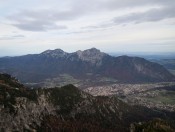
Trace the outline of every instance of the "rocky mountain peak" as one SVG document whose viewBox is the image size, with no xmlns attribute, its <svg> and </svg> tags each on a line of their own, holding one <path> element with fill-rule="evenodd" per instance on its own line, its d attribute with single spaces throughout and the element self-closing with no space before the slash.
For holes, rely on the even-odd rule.
<svg viewBox="0 0 175 132">
<path fill-rule="evenodd" d="M 101 61 L 102 59 L 106 54 L 95 48 L 90 48 L 92 49 L 88 49 L 83 51 L 80 50 L 76 52 L 76 53 L 81 60 L 90 62 L 95 63 Z"/>
<path fill-rule="evenodd" d="M 65 52 L 61 49 L 57 49 L 53 50 L 47 50 L 41 53 L 43 55 L 54 57 L 62 57 L 66 55 L 68 53 Z"/>
<path fill-rule="evenodd" d="M 101 51 L 100 50 L 93 47 L 93 48 L 88 49 L 83 52 L 88 52 L 86 51 L 96 53 L 98 52 L 99 54 Z"/>
</svg>

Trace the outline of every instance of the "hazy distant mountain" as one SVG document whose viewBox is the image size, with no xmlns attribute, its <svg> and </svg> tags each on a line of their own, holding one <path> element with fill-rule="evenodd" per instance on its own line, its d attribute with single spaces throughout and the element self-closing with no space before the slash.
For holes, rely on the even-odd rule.
<svg viewBox="0 0 175 132">
<path fill-rule="evenodd" d="M 11 74 L 16 77 L 20 79 L 20 81 L 25 82 L 38 82 L 42 81 L 46 79 L 59 77 L 59 75 L 66 74 L 70 75 L 77 79 L 94 79 L 98 76 L 103 77 L 107 77 L 115 79 L 122 82 L 143 82 L 166 81 L 172 81 L 175 77 L 169 73 L 164 67 L 160 65 L 146 60 L 142 58 L 136 57 L 132 57 L 124 56 L 114 57 L 102 52 L 97 49 L 93 48 L 88 50 L 73 52 L 75 53 L 67 53 L 60 49 L 50 50 L 45 51 L 40 54 L 34 54 L 22 56 L 14 57 L 8 57 L 0 58 L 0 72 L 5 72 Z"/>
<path fill-rule="evenodd" d="M 68 85 L 60 88 L 40 89 L 27 89 L 14 78 L 9 75 L 5 74 L 0 74 L 0 131 L 35 131 L 40 132 L 75 131 L 85 131 L 90 132 L 94 131 L 111 132 L 126 132 L 131 130 L 134 132 L 144 129 L 159 129 L 159 131 L 170 130 L 174 131 L 173 127 L 174 123 L 173 124 L 175 114 L 173 113 L 160 111 L 156 110 L 152 110 L 144 107 L 136 106 L 131 106 L 124 103 L 116 97 L 95 97 L 87 93 L 80 90 L 72 85 Z M 140 122 L 151 120 L 154 118 L 160 118 L 167 121 L 154 121 L 154 125 L 150 122 L 145 125 Z M 165 122 L 168 121 L 169 123 Z"/>
</svg>

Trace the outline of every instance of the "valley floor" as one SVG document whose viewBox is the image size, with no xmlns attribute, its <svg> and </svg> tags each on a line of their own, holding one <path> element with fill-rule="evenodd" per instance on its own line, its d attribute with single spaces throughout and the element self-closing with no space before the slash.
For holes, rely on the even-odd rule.
<svg viewBox="0 0 175 132">
<path fill-rule="evenodd" d="M 116 96 L 118 97 L 125 102 L 129 104 L 136 105 L 140 105 L 145 106 L 149 108 L 154 108 L 158 109 L 171 111 L 175 111 L 175 82 L 160 82 L 162 83 L 158 83 L 140 84 L 116 84 L 108 85 L 93 87 L 89 87 L 85 89 L 85 91 L 95 96 Z"/>
</svg>

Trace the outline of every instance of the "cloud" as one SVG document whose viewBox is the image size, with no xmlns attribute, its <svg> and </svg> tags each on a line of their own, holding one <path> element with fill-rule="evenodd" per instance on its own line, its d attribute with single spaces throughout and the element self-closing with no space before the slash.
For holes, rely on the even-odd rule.
<svg viewBox="0 0 175 132">
<path fill-rule="evenodd" d="M 153 9 L 146 12 L 137 12 L 120 16 L 121 17 L 115 17 L 112 21 L 108 23 L 102 24 L 97 23 L 93 25 L 89 25 L 89 28 L 107 28 L 116 24 L 134 23 L 138 23 L 152 21 L 158 21 L 169 18 L 173 18 L 175 13 L 174 9 L 175 1 L 171 0 L 121 0 L 107 0 L 68 0 L 61 2 L 62 1 L 53 0 L 45 4 L 42 0 L 38 0 L 38 8 L 28 8 L 24 10 L 19 9 L 10 15 L 6 16 L 10 23 L 12 25 L 22 30 L 33 31 L 37 32 L 38 31 L 59 30 L 68 29 L 69 25 L 66 23 L 60 26 L 60 23 L 75 21 L 83 17 L 87 21 L 91 21 L 91 17 L 88 16 L 94 15 L 98 17 L 98 14 L 103 13 L 105 18 L 108 19 L 110 18 L 106 17 L 111 12 L 123 11 L 126 9 L 130 10 L 134 8 L 141 8 L 145 6 L 149 6 L 152 7 L 156 6 L 158 7 L 162 7 L 162 9 Z M 41 5 L 42 2 L 42 7 Z"/>
<path fill-rule="evenodd" d="M 174 6 L 175 2 L 175 1 L 171 0 L 121 0 L 123 1 L 119 0 L 103 0 L 103 1 L 100 6 L 102 6 L 107 9 L 112 10 L 117 10 L 123 8 L 133 8 L 137 7 L 150 6 L 161 6 L 159 5 L 167 6 L 171 6 L 173 4 Z"/>
<path fill-rule="evenodd" d="M 65 25 L 58 25 L 57 22 L 58 21 L 73 19 L 74 13 L 69 11 L 63 12 L 57 12 L 49 10 L 42 10 L 38 11 L 23 11 L 16 14 L 11 15 L 6 18 L 11 21 L 10 23 L 14 26 L 20 29 L 30 31 L 41 31 L 56 30 L 60 30 L 67 29 L 67 26 Z"/>
<path fill-rule="evenodd" d="M 9 40 L 18 39 L 25 38 L 25 36 L 23 35 L 2 35 L 1 37 L 0 35 L 0 40 Z"/>
<path fill-rule="evenodd" d="M 22 35 L 14 35 L 11 37 L 16 38 L 24 38 L 26 36 Z"/>
<path fill-rule="evenodd" d="M 130 23 L 132 24 L 148 22 L 155 22 L 171 18 L 175 18 L 175 1 L 169 0 L 150 0 L 152 1 L 144 0 L 122 0 L 122 2 L 119 0 L 99 0 L 101 1 L 96 0 L 92 5 L 92 7 L 91 8 L 89 4 L 85 6 L 84 10 L 87 10 L 89 7 L 89 12 L 94 12 L 94 14 L 97 13 L 96 15 L 98 19 L 98 12 L 103 12 L 104 16 L 105 18 L 106 16 L 106 20 L 99 22 L 97 22 L 94 24 L 83 26 L 80 28 L 83 30 L 85 29 L 90 30 L 94 30 L 109 29 L 117 25 L 124 26 L 125 26 Z M 114 14 L 115 11 L 117 13 L 117 17 L 111 15 L 111 14 Z M 109 18 L 110 14 L 111 16 L 111 18 Z M 96 10 L 93 8 L 97 8 Z M 127 12 L 124 11 L 128 10 L 127 11 Z M 135 12 L 134 10 L 135 8 Z"/>
<path fill-rule="evenodd" d="M 111 18 L 111 20 L 108 20 L 104 23 L 103 24 L 99 23 L 96 24 L 83 27 L 81 28 L 84 29 L 92 29 L 96 30 L 101 29 L 108 29 L 113 27 L 114 26 L 118 25 L 125 26 L 128 24 L 136 24 L 148 22 L 156 22 L 161 21 L 167 19 L 171 19 L 175 18 L 175 1 L 169 0 L 154 0 L 150 1 L 146 0 L 133 0 L 135 1 L 127 0 L 123 0 L 122 2 L 119 0 L 111 0 L 107 1 L 104 0 L 104 1 L 103 6 L 105 5 L 106 9 L 113 11 L 113 10 L 120 11 L 125 10 L 127 7 L 128 12 L 125 13 L 116 17 Z M 141 8 L 131 13 L 128 11 L 133 9 L 136 8 Z M 143 10 L 141 9 L 145 6 L 146 6 L 145 10 Z M 105 4 L 104 4 L 105 2 L 107 3 Z"/>
<path fill-rule="evenodd" d="M 52 22 L 45 20 L 46 21 L 34 20 L 36 21 L 31 21 L 21 22 L 23 23 L 18 22 L 17 24 L 12 24 L 15 26 L 20 29 L 30 31 L 44 31 L 56 29 L 58 30 L 58 29 L 62 30 L 63 29 L 67 29 L 67 27 L 63 25 L 59 25 L 59 26 L 57 25 L 53 22 Z"/>
<path fill-rule="evenodd" d="M 173 7 L 163 7 L 165 8 L 152 9 L 148 11 L 144 12 L 139 12 L 128 14 L 123 16 L 117 17 L 113 19 L 113 22 L 117 24 L 123 24 L 134 23 L 138 24 L 136 23 L 150 22 L 154 22 L 164 20 L 164 19 L 175 18 L 175 8 Z"/>
</svg>

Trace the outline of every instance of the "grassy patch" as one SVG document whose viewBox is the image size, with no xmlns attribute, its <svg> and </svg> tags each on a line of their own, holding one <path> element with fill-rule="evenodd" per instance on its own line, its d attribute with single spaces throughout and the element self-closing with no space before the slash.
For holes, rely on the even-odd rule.
<svg viewBox="0 0 175 132">
<path fill-rule="evenodd" d="M 157 103 L 162 102 L 160 103 L 174 105 L 175 103 L 175 92 L 174 91 L 160 90 L 155 90 L 157 91 L 152 91 L 155 92 L 157 95 L 154 97 L 145 97 L 145 99 L 150 101 L 153 102 Z"/>
</svg>

